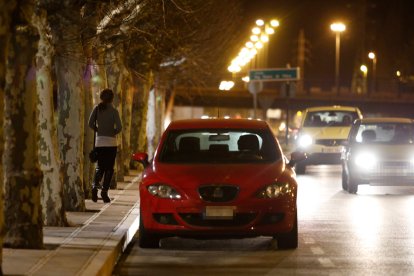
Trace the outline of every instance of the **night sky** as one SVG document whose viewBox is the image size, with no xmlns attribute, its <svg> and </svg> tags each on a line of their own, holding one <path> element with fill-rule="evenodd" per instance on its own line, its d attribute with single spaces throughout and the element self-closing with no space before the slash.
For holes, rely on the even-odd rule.
<svg viewBox="0 0 414 276">
<path fill-rule="evenodd" d="M 309 52 L 305 69 L 305 79 L 313 85 L 329 86 L 333 85 L 335 70 L 335 35 L 330 29 L 330 24 L 335 21 L 340 20 L 347 25 L 347 30 L 341 34 L 341 57 L 340 61 L 341 85 L 350 86 L 353 72 L 364 62 L 370 67 L 370 61 L 367 57 L 367 53 L 372 50 L 376 52 L 378 57 L 377 70 L 378 77 L 383 79 L 392 78 L 395 71 L 404 60 L 410 59 L 406 52 L 414 52 L 414 1 L 404 0 L 395 0 L 391 1 L 381 0 L 377 1 L 369 0 L 341 0 L 337 1 L 307 0 L 255 0 L 244 3 L 245 12 L 246 40 L 248 37 L 248 33 L 257 18 L 269 19 L 276 18 L 280 21 L 280 26 L 271 38 L 269 46 L 269 67 L 285 67 L 287 63 L 295 65 L 298 36 L 300 29 L 304 30 Z M 407 72 L 413 64 L 405 64 Z"/>
</svg>

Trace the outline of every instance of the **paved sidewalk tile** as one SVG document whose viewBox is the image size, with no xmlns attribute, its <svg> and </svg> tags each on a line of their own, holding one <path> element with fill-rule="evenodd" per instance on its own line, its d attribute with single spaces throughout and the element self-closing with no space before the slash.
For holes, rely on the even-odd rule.
<svg viewBox="0 0 414 276">
<path fill-rule="evenodd" d="M 101 200 L 96 203 L 86 199 L 87 212 L 67 212 L 67 217 L 72 227 L 44 227 L 44 239 L 45 249 L 41 250 L 11 249 L 3 248 L 3 274 L 8 275 L 110 275 L 118 258 L 138 229 L 139 219 L 139 197 L 138 184 L 139 174 L 134 170 L 129 176 L 125 177 L 125 182 L 117 182 L 117 190 L 110 190 L 111 204 L 104 204 Z"/>
</svg>

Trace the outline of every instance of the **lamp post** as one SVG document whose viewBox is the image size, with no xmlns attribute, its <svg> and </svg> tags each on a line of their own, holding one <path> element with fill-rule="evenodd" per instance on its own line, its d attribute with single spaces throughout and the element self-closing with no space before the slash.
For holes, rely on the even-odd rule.
<svg viewBox="0 0 414 276">
<path fill-rule="evenodd" d="M 360 70 L 363 74 L 363 79 L 362 90 L 362 94 L 366 94 L 367 90 L 367 78 L 368 70 L 367 66 L 363 64 L 363 65 L 360 66 Z"/>
<path fill-rule="evenodd" d="M 346 27 L 343 23 L 339 22 L 335 22 L 330 25 L 331 30 L 336 33 L 336 39 L 335 62 L 335 89 L 337 94 L 339 95 L 339 80 L 340 60 L 340 36 L 341 32 L 345 31 Z"/>
<path fill-rule="evenodd" d="M 373 64 L 372 81 L 372 92 L 375 93 L 376 91 L 376 70 L 377 58 L 375 53 L 373 52 L 369 52 L 368 57 L 372 60 Z"/>
</svg>

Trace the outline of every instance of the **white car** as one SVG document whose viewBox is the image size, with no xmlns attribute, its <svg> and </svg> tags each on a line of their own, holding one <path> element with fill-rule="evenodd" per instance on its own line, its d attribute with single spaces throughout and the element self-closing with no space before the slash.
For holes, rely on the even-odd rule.
<svg viewBox="0 0 414 276">
<path fill-rule="evenodd" d="M 356 119 L 362 118 L 362 114 L 357 107 L 341 106 L 322 106 L 309 108 L 305 110 L 300 129 L 296 141 L 297 151 L 305 152 L 309 158 L 296 164 L 296 173 L 301 174 L 305 174 L 307 165 L 332 164 L 340 164 L 340 160 L 341 152 L 343 148 L 342 144 L 347 140 L 351 125 Z"/>
<path fill-rule="evenodd" d="M 350 193 L 357 193 L 359 184 L 365 184 L 386 186 L 401 185 L 414 185 L 414 120 L 407 118 L 367 118 L 360 120 L 356 120 L 352 127 L 345 149 L 341 156 L 343 168 L 342 173 L 342 187 Z"/>
</svg>

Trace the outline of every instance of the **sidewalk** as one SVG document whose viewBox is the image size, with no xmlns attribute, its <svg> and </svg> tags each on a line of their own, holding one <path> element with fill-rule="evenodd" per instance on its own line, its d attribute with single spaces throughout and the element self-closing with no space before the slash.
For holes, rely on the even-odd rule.
<svg viewBox="0 0 414 276">
<path fill-rule="evenodd" d="M 112 270 L 118 258 L 136 233 L 139 225 L 139 195 L 138 184 L 139 176 L 136 171 L 131 171 L 130 176 L 125 177 L 125 182 L 117 182 L 118 190 L 110 190 L 111 203 L 105 204 L 100 200 L 96 203 L 86 199 L 87 212 L 67 212 L 68 220 L 73 227 L 43 227 L 45 250 L 14 249 L 3 248 L 3 271 L 4 275 L 108 275 L 112 275 Z"/>
</svg>

